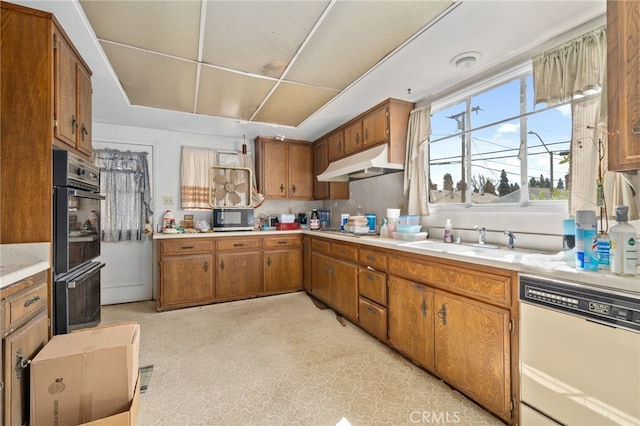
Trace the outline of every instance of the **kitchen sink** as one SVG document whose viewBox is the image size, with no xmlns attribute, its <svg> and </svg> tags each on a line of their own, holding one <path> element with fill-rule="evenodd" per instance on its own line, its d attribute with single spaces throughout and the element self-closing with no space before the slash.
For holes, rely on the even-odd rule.
<svg viewBox="0 0 640 426">
<path fill-rule="evenodd" d="M 491 244 L 469 243 L 461 243 L 464 245 L 481 248 L 492 249 L 499 249 L 502 247 L 500 246 Z"/>
<path fill-rule="evenodd" d="M 511 263 L 519 262 L 526 251 L 511 249 L 505 249 L 500 246 L 488 244 L 466 243 L 468 244 L 455 244 L 439 242 L 435 242 L 430 240 L 410 242 L 399 244 L 399 246 L 440 253 L 448 253 L 476 258 L 500 261 Z"/>
</svg>

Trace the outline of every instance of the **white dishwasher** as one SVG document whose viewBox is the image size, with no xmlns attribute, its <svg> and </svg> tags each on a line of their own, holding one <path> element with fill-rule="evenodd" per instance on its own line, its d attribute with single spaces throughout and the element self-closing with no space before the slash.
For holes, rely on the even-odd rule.
<svg viewBox="0 0 640 426">
<path fill-rule="evenodd" d="M 522 274 L 520 278 L 521 424 L 525 426 L 536 425 L 602 426 L 607 425 L 640 425 L 640 294 Z"/>
</svg>

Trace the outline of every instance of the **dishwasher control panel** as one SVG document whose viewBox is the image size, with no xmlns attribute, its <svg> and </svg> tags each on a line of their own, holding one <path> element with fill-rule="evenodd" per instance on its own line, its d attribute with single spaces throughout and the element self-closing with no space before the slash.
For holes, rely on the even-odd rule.
<svg viewBox="0 0 640 426">
<path fill-rule="evenodd" d="M 522 274 L 520 278 L 520 302 L 528 303 L 541 306 L 582 317 L 589 320 L 616 327 L 622 328 L 640 333 L 640 297 L 632 294 L 615 291 L 609 291 L 594 288 L 584 284 L 568 281 L 564 281 Z"/>
</svg>

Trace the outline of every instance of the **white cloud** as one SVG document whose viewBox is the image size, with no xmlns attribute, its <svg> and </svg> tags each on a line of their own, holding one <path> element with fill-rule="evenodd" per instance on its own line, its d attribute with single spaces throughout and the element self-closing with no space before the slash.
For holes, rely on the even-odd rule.
<svg viewBox="0 0 640 426">
<path fill-rule="evenodd" d="M 557 109 L 560 113 L 561 115 L 566 117 L 571 115 L 571 106 L 570 104 L 566 104 L 561 106 L 560 105 Z"/>
<path fill-rule="evenodd" d="M 520 128 L 519 124 L 511 123 L 504 123 L 498 127 L 497 132 L 499 134 L 512 133 L 516 133 L 518 132 Z"/>
</svg>

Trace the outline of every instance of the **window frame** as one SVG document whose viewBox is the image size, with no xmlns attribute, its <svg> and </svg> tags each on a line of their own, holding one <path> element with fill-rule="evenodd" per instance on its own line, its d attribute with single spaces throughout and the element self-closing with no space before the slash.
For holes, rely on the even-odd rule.
<svg viewBox="0 0 640 426">
<path fill-rule="evenodd" d="M 480 80 L 458 91 L 445 94 L 431 104 L 431 114 L 448 108 L 454 105 L 464 102 L 466 106 L 466 124 L 465 128 L 470 130 L 455 133 L 433 140 L 428 139 L 427 144 L 433 143 L 448 138 L 460 136 L 463 132 L 470 135 L 475 131 L 518 119 L 520 123 L 520 149 L 529 150 L 526 146 L 527 138 L 527 128 L 526 121 L 528 116 L 541 113 L 558 107 L 558 104 L 538 108 L 534 107 L 532 111 L 527 112 L 526 97 L 526 79 L 533 71 L 531 60 L 503 71 L 489 78 Z M 567 213 L 569 209 L 569 200 L 529 200 L 528 162 L 528 156 L 524 155 L 520 162 L 520 180 L 519 184 L 521 189 L 519 202 L 492 204 L 476 204 L 472 203 L 471 195 L 473 190 L 471 184 L 466 184 L 465 203 L 433 203 L 428 199 L 428 206 L 431 211 L 445 212 L 459 212 L 463 209 L 485 213 L 499 212 L 501 213 L 518 212 L 522 213 L 523 209 L 528 209 L 532 212 L 536 211 L 548 213 Z M 471 129 L 471 99 L 476 95 L 493 89 L 515 79 L 520 79 L 520 115 L 503 119 L 497 122 L 490 123 Z M 472 171 L 472 162 L 467 158 L 465 166 L 465 172 L 467 183 Z M 469 153 L 471 149 L 472 137 L 467 137 L 465 141 L 465 152 Z M 429 169 L 429 158 L 425 155 L 425 170 Z M 430 173 L 426 177 L 429 182 Z"/>
</svg>

